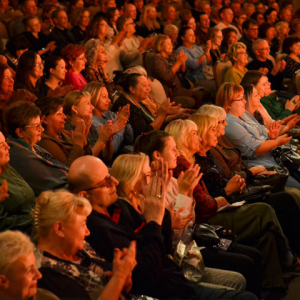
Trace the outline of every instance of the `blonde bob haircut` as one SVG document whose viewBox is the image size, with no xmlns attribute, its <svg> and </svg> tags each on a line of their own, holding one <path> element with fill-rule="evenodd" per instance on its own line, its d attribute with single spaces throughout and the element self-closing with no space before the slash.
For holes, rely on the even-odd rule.
<svg viewBox="0 0 300 300">
<path fill-rule="evenodd" d="M 44 192 L 37 198 L 35 206 L 31 213 L 37 238 L 42 237 L 46 238 L 49 234 L 55 223 L 59 221 L 67 224 L 73 220 L 74 214 L 78 214 L 82 215 L 87 216 L 91 213 L 92 209 L 90 202 L 86 199 L 73 194 L 65 190 L 59 190 L 54 192 L 52 191 L 48 191 Z"/>
<path fill-rule="evenodd" d="M 112 166 L 110 174 L 117 179 L 119 183 L 117 187 L 117 192 L 120 197 L 130 198 L 130 194 L 134 189 L 134 187 L 139 179 L 142 177 L 142 174 L 147 166 L 150 164 L 149 158 L 146 154 L 142 153 L 136 154 L 126 154 L 118 156 L 114 162 Z"/>
<path fill-rule="evenodd" d="M 198 128 L 197 132 L 199 136 L 202 140 L 202 144 L 205 145 L 206 143 L 206 138 L 208 131 L 217 126 L 218 122 L 216 118 L 214 116 L 207 114 L 194 114 L 189 117 L 189 120 L 193 121 L 197 126 Z"/>
<path fill-rule="evenodd" d="M 175 120 L 168 124 L 165 130 L 168 133 L 173 137 L 175 142 L 176 142 L 177 148 L 180 154 L 192 164 L 194 164 L 194 158 L 189 156 L 189 146 L 187 140 L 188 135 L 192 130 L 198 131 L 197 125 L 192 121 L 190 120 L 185 120 L 177 119 L 179 120 Z"/>
<path fill-rule="evenodd" d="M 224 109 L 226 113 L 228 112 L 232 101 L 236 99 L 239 93 L 244 91 L 243 86 L 232 83 L 226 82 L 219 87 L 216 97 L 216 104 Z"/>
<path fill-rule="evenodd" d="M 142 27 L 143 26 L 144 26 L 149 30 L 157 29 L 161 27 L 160 26 L 157 20 L 156 20 L 153 22 L 150 21 L 147 17 L 149 10 L 153 9 L 152 8 L 156 9 L 154 5 L 150 4 L 144 6 L 141 14 L 139 22 L 136 24 Z"/>
<path fill-rule="evenodd" d="M 197 114 L 208 114 L 216 118 L 218 122 L 219 121 L 225 119 L 226 119 L 226 113 L 224 109 L 222 107 L 211 104 L 207 104 L 203 105 L 198 109 Z"/>
<path fill-rule="evenodd" d="M 247 48 L 245 44 L 240 42 L 238 42 L 229 46 L 227 53 L 228 59 L 232 62 L 233 66 L 236 61 L 235 58 L 237 57 L 239 48 L 240 49 L 244 49 L 247 50 Z"/>
<path fill-rule="evenodd" d="M 160 35 L 157 36 L 155 40 L 154 50 L 156 53 L 160 53 L 161 49 L 162 46 L 165 41 L 169 39 L 170 41 L 170 37 L 169 36 L 160 34 Z"/>
<path fill-rule="evenodd" d="M 80 102 L 82 98 L 87 97 L 90 101 L 91 96 L 90 93 L 89 93 L 85 91 L 80 91 L 76 90 L 68 93 L 64 98 L 63 110 L 65 114 L 69 117 L 71 117 L 72 113 L 72 107 L 78 105 Z"/>
<path fill-rule="evenodd" d="M 82 91 L 83 92 L 89 93 L 91 97 L 91 103 L 96 109 L 97 105 L 98 101 L 99 101 L 100 95 L 102 88 L 106 88 L 104 84 L 104 83 L 97 81 L 94 81 L 87 83 L 84 87 Z"/>
<path fill-rule="evenodd" d="M 11 266 L 18 258 L 22 256 L 30 253 L 34 251 L 34 246 L 27 235 L 19 231 L 6 230 L 6 231 L 0 233 L 0 275 L 7 275 Z"/>
</svg>

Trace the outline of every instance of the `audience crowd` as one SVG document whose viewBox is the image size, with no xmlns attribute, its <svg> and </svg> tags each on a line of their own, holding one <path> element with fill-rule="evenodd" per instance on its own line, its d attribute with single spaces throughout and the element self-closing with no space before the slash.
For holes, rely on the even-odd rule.
<svg viewBox="0 0 300 300">
<path fill-rule="evenodd" d="M 281 167 L 273 156 L 273 149 L 296 141 L 288 134 L 298 129 L 300 103 L 296 79 L 300 69 L 300 10 L 295 12 L 292 1 L 252 0 L 75 0 L 59 2 L 55 0 L 0 0 L 0 300 L 50 299 L 97 299 L 106 300 L 129 299 L 203 300 L 232 299 L 236 300 L 281 299 L 286 293 L 289 278 L 300 274 L 300 178 L 287 174 L 283 186 L 258 187 L 257 182 L 267 177 L 273 184 L 278 178 Z M 237 237 L 231 245 L 207 246 L 197 239 L 198 245 L 192 244 L 194 231 L 201 224 L 210 228 L 221 227 Z M 185 243 L 189 252 L 183 253 L 182 248 Z M 181 263 L 175 261 L 179 254 Z"/>
</svg>

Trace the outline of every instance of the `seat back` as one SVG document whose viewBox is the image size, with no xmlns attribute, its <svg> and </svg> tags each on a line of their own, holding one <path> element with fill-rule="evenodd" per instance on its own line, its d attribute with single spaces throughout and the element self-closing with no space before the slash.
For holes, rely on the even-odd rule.
<svg viewBox="0 0 300 300">
<path fill-rule="evenodd" d="M 232 65 L 231 61 L 224 62 L 220 61 L 218 61 L 214 64 L 213 68 L 214 76 L 216 84 L 216 87 L 219 88 L 219 87 L 224 81 L 225 74 L 226 72 Z"/>
<path fill-rule="evenodd" d="M 300 70 L 297 70 L 293 76 L 292 83 L 293 81 L 293 86 L 294 94 L 296 95 L 300 95 Z"/>
</svg>

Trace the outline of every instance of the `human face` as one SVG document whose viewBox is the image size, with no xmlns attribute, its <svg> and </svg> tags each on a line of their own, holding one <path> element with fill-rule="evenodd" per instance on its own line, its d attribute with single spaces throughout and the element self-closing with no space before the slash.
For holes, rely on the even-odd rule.
<svg viewBox="0 0 300 300">
<path fill-rule="evenodd" d="M 167 18 L 172 21 L 174 21 L 176 18 L 176 11 L 174 7 L 172 6 L 171 5 L 168 9 L 168 13 Z"/>
<path fill-rule="evenodd" d="M 81 118 L 86 118 L 84 117 L 92 116 L 94 108 L 95 107 L 91 104 L 90 97 L 84 96 L 82 96 L 78 104 L 76 105 L 74 105 L 73 109 L 77 116 Z"/>
<path fill-rule="evenodd" d="M 290 29 L 288 25 L 286 24 L 278 28 L 278 36 L 288 36 Z"/>
<path fill-rule="evenodd" d="M 142 175 L 141 173 L 139 177 L 138 175 L 138 179 L 135 184 L 133 190 L 134 188 L 134 192 L 138 193 L 136 194 L 141 194 L 143 193 L 142 184 L 143 178 L 142 180 Z M 145 166 L 143 170 L 144 175 L 145 174 L 146 179 L 146 183 L 148 184 L 150 183 L 151 169 L 149 164 L 145 165 Z"/>
<path fill-rule="evenodd" d="M 22 128 L 20 128 L 20 133 L 19 138 L 24 141 L 32 147 L 38 142 L 41 140 L 41 135 L 44 130 L 41 124 L 41 121 L 39 116 L 36 117 L 31 119 L 27 125 Z"/>
<path fill-rule="evenodd" d="M 80 73 L 81 71 L 85 69 L 85 65 L 86 61 L 87 61 L 85 57 L 85 53 L 83 53 L 77 57 L 73 62 L 70 62 L 70 63 L 72 67 L 72 71 L 76 73 Z"/>
<path fill-rule="evenodd" d="M 155 7 L 153 7 L 149 9 L 147 13 L 147 17 L 152 20 L 155 20 L 157 17 L 157 12 Z"/>
<path fill-rule="evenodd" d="M 133 4 L 134 4 L 138 11 L 139 10 L 141 12 L 143 8 L 144 4 L 144 1 L 142 0 L 134 0 Z"/>
<path fill-rule="evenodd" d="M 90 13 L 87 11 L 86 11 L 82 13 L 80 17 L 80 25 L 84 27 L 87 27 L 89 25 L 90 19 Z"/>
<path fill-rule="evenodd" d="M 276 35 L 276 32 L 274 27 L 269 28 L 266 32 L 266 39 L 270 41 L 274 39 Z"/>
<path fill-rule="evenodd" d="M 67 29 L 68 27 L 68 17 L 66 13 L 67 12 L 61 11 L 60 11 L 57 16 L 57 19 L 53 19 L 56 26 L 58 28 L 62 30 Z"/>
<path fill-rule="evenodd" d="M 1 9 L 6 10 L 9 4 L 9 1 L 7 0 L 0 0 L 0 8 L 3 8 Z"/>
<path fill-rule="evenodd" d="M 106 210 L 106 208 L 112 204 L 117 200 L 118 196 L 116 190 L 116 186 L 120 183 L 114 177 L 110 175 L 108 169 L 102 161 L 98 160 L 93 164 L 89 172 L 91 180 L 90 184 L 85 191 L 86 191 L 88 200 L 89 200 L 93 208 L 98 208 Z"/>
<path fill-rule="evenodd" d="M 193 30 L 192 29 L 188 29 L 183 37 L 182 36 L 183 43 L 187 45 L 191 45 L 195 44 L 195 35 Z"/>
<path fill-rule="evenodd" d="M 105 20 L 101 20 L 99 24 L 98 31 L 98 35 L 104 38 L 107 36 L 109 27 L 106 21 Z"/>
<path fill-rule="evenodd" d="M 249 25 L 248 29 L 245 29 L 245 31 L 246 37 L 252 41 L 255 41 L 253 40 L 257 39 L 258 35 L 258 25 L 250 24 Z"/>
<path fill-rule="evenodd" d="M 212 43 L 218 46 L 220 46 L 222 42 L 223 38 L 223 35 L 221 30 L 217 32 L 216 33 L 215 35 L 212 39 Z"/>
<path fill-rule="evenodd" d="M 78 213 L 74 213 L 71 219 L 67 223 L 63 223 L 62 227 L 62 231 L 64 236 L 63 239 L 65 252 L 70 255 L 75 255 L 78 251 L 83 249 L 85 238 L 87 236 L 91 233 L 90 232 L 87 227 L 86 222 L 87 218 L 84 214 L 80 214 L 82 213 L 82 208 L 78 209 Z"/>
<path fill-rule="evenodd" d="M 247 18 L 246 13 L 245 15 L 241 15 L 235 18 L 236 23 L 241 27 L 243 23 L 244 23 Z"/>
<path fill-rule="evenodd" d="M 9 282 L 9 288 L 10 299 L 18 299 L 23 300 L 31 298 L 36 294 L 37 290 L 37 282 L 42 276 L 40 272 L 36 269 L 35 262 L 36 262 L 34 253 L 30 252 L 19 257 L 14 261 L 10 268 L 7 278 Z"/>
<path fill-rule="evenodd" d="M 67 71 L 65 67 L 65 62 L 62 58 L 61 60 L 59 60 L 55 68 L 54 69 L 52 68 L 50 69 L 50 73 L 56 78 L 61 81 L 62 81 L 66 78 L 65 77 Z"/>
<path fill-rule="evenodd" d="M 219 120 L 216 128 L 217 136 L 219 137 L 225 135 L 225 127 L 228 125 L 226 121 L 226 114 L 224 114 L 222 118 Z"/>
<path fill-rule="evenodd" d="M 131 37 L 136 31 L 135 28 L 136 24 L 134 22 L 132 18 L 128 18 L 130 19 L 127 19 L 124 25 L 124 28 L 128 31 L 127 36 Z"/>
<path fill-rule="evenodd" d="M 37 18 L 30 20 L 29 25 L 31 32 L 35 33 L 39 33 L 41 29 L 41 25 L 39 19 Z"/>
<path fill-rule="evenodd" d="M 145 100 L 148 96 L 149 92 L 149 84 L 147 78 L 143 76 L 139 76 L 138 78 L 138 82 L 136 86 L 137 87 L 130 87 L 131 89 L 131 93 L 137 101 L 141 101 Z"/>
<path fill-rule="evenodd" d="M 115 24 L 117 20 L 120 16 L 120 13 L 118 9 L 117 10 L 116 8 L 115 13 L 111 21 L 112 21 L 113 24 Z"/>
<path fill-rule="evenodd" d="M 96 109 L 102 113 L 108 110 L 109 109 L 109 105 L 111 102 L 111 101 L 108 96 L 108 92 L 106 88 L 104 87 L 102 87 L 100 91 L 98 99 L 96 105 Z"/>
<path fill-rule="evenodd" d="M 298 43 L 294 43 L 290 49 L 291 52 L 298 56 L 300 53 L 300 42 L 296 42 Z"/>
<path fill-rule="evenodd" d="M 292 18 L 292 14 L 290 10 L 286 9 L 285 9 L 281 12 L 280 16 L 281 20 L 290 23 Z"/>
<path fill-rule="evenodd" d="M 248 62 L 248 55 L 246 51 L 246 49 L 241 48 L 237 50 L 236 63 L 239 65 L 244 67 Z"/>
<path fill-rule="evenodd" d="M 237 34 L 234 32 L 230 32 L 228 37 L 227 44 L 229 46 L 237 42 L 238 41 L 237 38 Z"/>
<path fill-rule="evenodd" d="M 9 151 L 10 147 L 8 145 L 5 140 L 5 138 L 1 132 L 0 133 L 0 167 L 5 165 L 5 164 L 9 162 L 10 158 L 9 155 Z"/>
<path fill-rule="evenodd" d="M 196 130 L 192 130 L 187 134 L 186 141 L 186 145 L 185 145 L 192 155 L 193 155 L 200 150 L 200 141 L 202 141 L 200 137 L 198 135 Z"/>
<path fill-rule="evenodd" d="M 267 82 L 265 89 L 265 95 L 263 96 L 269 96 L 271 92 L 271 83 L 269 82 Z"/>
<path fill-rule="evenodd" d="M 260 97 L 264 97 L 265 95 L 266 89 L 268 82 L 268 78 L 266 76 L 262 76 L 258 82 L 255 86 L 256 89 Z"/>
<path fill-rule="evenodd" d="M 234 14 L 235 14 L 241 11 L 241 4 L 239 3 L 232 3 L 231 6 L 231 8 Z"/>
<path fill-rule="evenodd" d="M 163 43 L 161 47 L 161 52 L 163 52 L 169 56 L 172 52 L 173 51 L 173 47 L 172 44 L 171 39 L 167 38 L 169 39 L 166 39 Z"/>
<path fill-rule="evenodd" d="M 255 89 L 257 88 L 253 88 L 252 96 L 251 96 L 249 100 L 251 105 L 254 107 L 258 107 L 260 104 L 260 99 L 261 97 L 259 95 L 257 90 Z"/>
<path fill-rule="evenodd" d="M 168 168 L 171 169 L 175 169 L 177 165 L 177 158 L 179 155 L 179 153 L 177 149 L 176 144 L 173 138 L 174 137 L 169 136 L 164 139 L 164 148 L 162 152 L 160 152 L 160 155 L 164 161 L 168 163 Z"/>
<path fill-rule="evenodd" d="M 256 19 L 256 20 L 258 24 L 258 26 L 262 25 L 265 21 L 263 14 L 259 14 Z"/>
<path fill-rule="evenodd" d="M 56 112 L 51 114 L 48 116 L 44 116 L 43 122 L 47 127 L 47 131 L 50 131 L 56 134 L 58 134 L 63 128 L 64 130 L 64 126 L 66 118 L 65 114 L 63 112 L 63 107 L 61 106 Z"/>
<path fill-rule="evenodd" d="M 106 63 L 108 61 L 107 56 L 107 54 L 103 46 L 101 45 L 100 44 L 98 49 L 97 56 L 97 63 L 100 64 Z"/>
<path fill-rule="evenodd" d="M 194 18 L 192 18 L 188 21 L 187 26 L 190 27 L 194 32 L 196 29 L 196 23 Z"/>
<path fill-rule="evenodd" d="M 176 30 L 169 35 L 169 36 L 171 40 L 172 44 L 173 44 L 177 41 L 178 35 L 178 30 Z"/>
<path fill-rule="evenodd" d="M 28 16 L 32 16 L 36 15 L 37 11 L 37 7 L 35 1 L 27 1 L 26 5 L 27 6 L 23 7 L 24 15 L 28 17 Z"/>
<path fill-rule="evenodd" d="M 201 15 L 199 21 L 200 19 L 200 27 L 206 29 L 208 29 L 210 26 L 210 20 L 208 14 L 203 14 L 205 15 Z"/>
<path fill-rule="evenodd" d="M 0 87 L 1 87 L 1 93 L 5 95 L 9 95 L 13 92 L 14 82 L 14 78 L 13 78 L 10 70 L 9 69 L 5 69 L 3 73 L 3 79 L 2 79 Z"/>
<path fill-rule="evenodd" d="M 40 56 L 36 54 L 35 65 L 30 73 L 30 77 L 31 76 L 36 79 L 38 79 L 43 76 L 43 70 L 44 68 L 42 60 Z"/>
<path fill-rule="evenodd" d="M 232 23 L 234 15 L 233 14 L 232 10 L 230 9 L 226 9 L 226 11 L 225 9 L 221 15 L 221 20 L 224 22 L 222 23 L 228 24 Z"/>
<path fill-rule="evenodd" d="M 137 10 L 135 6 L 136 5 L 131 4 L 127 4 L 126 16 L 127 15 L 129 16 L 133 19 L 131 20 L 135 20 L 137 15 Z"/>
<path fill-rule="evenodd" d="M 277 13 L 276 11 L 272 11 L 270 15 L 267 16 L 267 21 L 270 23 L 274 24 L 276 22 L 277 18 Z"/>
<path fill-rule="evenodd" d="M 209 148 L 215 147 L 218 143 L 218 138 L 217 131 L 215 126 L 208 128 L 205 138 L 206 139 L 202 141 L 202 144 L 206 146 L 204 147 L 211 149 Z"/>
<path fill-rule="evenodd" d="M 263 41 L 259 44 L 259 48 L 255 51 L 256 56 L 262 60 L 264 61 L 268 59 L 270 51 L 270 49 L 269 45 L 267 41 Z"/>
<path fill-rule="evenodd" d="M 74 7 L 75 8 L 80 8 L 84 7 L 84 1 L 80 0 L 78 0 Z"/>
<path fill-rule="evenodd" d="M 238 117 L 242 116 L 245 112 L 245 106 L 246 102 L 244 98 L 244 93 L 245 92 L 241 91 L 231 103 L 229 108 L 228 113 L 237 117 Z"/>
<path fill-rule="evenodd" d="M 205 4 L 207 5 L 204 5 L 202 9 L 204 13 L 205 12 L 209 17 L 211 13 L 211 8 L 210 4 Z"/>
</svg>

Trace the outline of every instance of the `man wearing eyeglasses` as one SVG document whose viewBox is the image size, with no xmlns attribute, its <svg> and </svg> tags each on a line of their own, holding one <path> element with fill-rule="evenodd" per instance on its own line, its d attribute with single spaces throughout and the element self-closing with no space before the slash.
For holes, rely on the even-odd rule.
<svg viewBox="0 0 300 300">
<path fill-rule="evenodd" d="M 264 72 L 268 79 L 271 84 L 271 88 L 275 90 L 281 89 L 280 88 L 283 80 L 283 76 L 282 72 L 283 72 L 287 63 L 283 60 L 276 63 L 273 57 L 270 56 L 270 47 L 267 41 L 262 39 L 258 39 L 253 42 L 252 48 L 256 57 L 246 66 L 250 70 L 258 70 Z"/>
<path fill-rule="evenodd" d="M 243 37 L 238 41 L 243 43 L 246 45 L 248 54 L 252 59 L 255 59 L 255 54 L 252 48 L 252 43 L 257 39 L 258 35 L 258 25 L 256 21 L 252 19 L 251 19 L 244 21 L 242 25 L 243 35 Z"/>
</svg>

